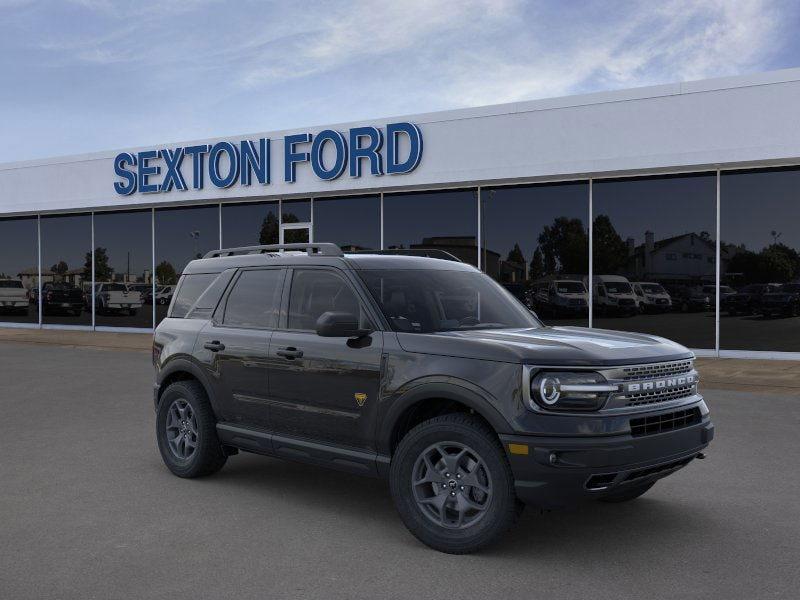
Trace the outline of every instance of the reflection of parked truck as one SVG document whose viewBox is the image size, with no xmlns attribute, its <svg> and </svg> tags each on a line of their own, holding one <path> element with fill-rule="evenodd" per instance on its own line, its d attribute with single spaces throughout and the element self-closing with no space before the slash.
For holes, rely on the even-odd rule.
<svg viewBox="0 0 800 600">
<path fill-rule="evenodd" d="M 765 316 L 782 316 L 795 317 L 800 315 L 800 283 L 789 283 L 781 286 L 778 290 L 766 293 L 761 297 L 760 312 Z"/>
<path fill-rule="evenodd" d="M 95 284 L 95 309 L 97 313 L 119 313 L 126 312 L 130 315 L 134 315 L 138 309 L 142 306 L 141 294 L 135 290 L 129 289 L 127 285 L 120 283 L 114 283 L 102 282 Z"/>
<path fill-rule="evenodd" d="M 746 286 L 734 294 L 727 297 L 721 297 L 721 311 L 725 311 L 732 316 L 739 314 L 750 315 L 760 313 L 762 298 L 765 294 L 773 293 L 779 291 L 780 284 L 774 283 L 766 283 L 764 284 L 751 284 Z"/>
<path fill-rule="evenodd" d="M 4 312 L 15 312 L 27 314 L 29 302 L 28 292 L 23 285 L 22 281 L 18 279 L 0 279 L 0 309 Z"/>
<path fill-rule="evenodd" d="M 57 282 L 47 282 L 42 287 L 42 306 L 44 314 L 57 312 L 70 313 L 78 316 L 82 313 L 84 306 L 84 300 L 83 295 L 80 289 L 69 283 Z"/>
<path fill-rule="evenodd" d="M 593 277 L 594 292 L 593 301 L 595 312 L 600 315 L 632 315 L 638 313 L 637 301 L 631 285 L 627 278 L 617 275 L 598 275 Z"/>
<path fill-rule="evenodd" d="M 534 285 L 534 301 L 535 309 L 543 315 L 559 317 L 564 316 L 579 316 L 588 314 L 588 292 L 583 282 L 576 280 L 553 280 L 538 283 Z"/>
<path fill-rule="evenodd" d="M 163 305 L 168 305 L 171 301 L 175 286 L 171 285 L 164 285 L 166 286 L 161 286 L 156 289 L 155 300 L 156 304 Z"/>
<path fill-rule="evenodd" d="M 632 285 L 636 298 L 638 310 L 641 312 L 666 312 L 672 309 L 672 301 L 670 295 L 660 284 L 652 282 L 633 282 Z"/>
</svg>

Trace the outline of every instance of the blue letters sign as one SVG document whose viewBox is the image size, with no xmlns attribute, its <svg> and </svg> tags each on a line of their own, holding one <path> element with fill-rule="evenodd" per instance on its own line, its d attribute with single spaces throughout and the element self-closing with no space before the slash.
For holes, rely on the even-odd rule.
<svg viewBox="0 0 800 600">
<path fill-rule="evenodd" d="M 235 143 L 225 141 L 209 144 L 141 151 L 137 153 L 123 152 L 114 158 L 114 170 L 118 180 L 113 183 L 116 194 L 127 195 L 135 193 L 167 193 L 173 190 L 203 189 L 207 178 L 214 187 L 225 188 L 235 185 L 250 186 L 254 180 L 263 185 L 270 184 L 271 147 L 270 139 L 245 140 Z M 284 138 L 283 169 L 285 183 L 295 183 L 297 164 L 309 163 L 315 176 L 324 181 L 335 180 L 347 171 L 350 177 L 359 178 L 367 168 L 371 176 L 394 175 L 412 172 L 421 160 L 423 149 L 422 133 L 417 125 L 405 122 L 387 124 L 384 130 L 371 126 L 351 128 L 346 134 L 328 128 L 314 135 L 307 133 L 288 135 Z M 401 156 L 401 142 L 408 146 Z"/>
</svg>

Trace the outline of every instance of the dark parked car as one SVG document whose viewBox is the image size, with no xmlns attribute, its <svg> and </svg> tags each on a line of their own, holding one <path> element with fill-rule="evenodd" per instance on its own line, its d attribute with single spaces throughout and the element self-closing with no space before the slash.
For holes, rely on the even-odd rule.
<svg viewBox="0 0 800 600">
<path fill-rule="evenodd" d="M 713 309 L 710 296 L 701 289 L 703 288 L 686 286 L 679 286 L 670 289 L 670 294 L 674 310 L 685 312 L 695 312 L 708 311 Z"/>
<path fill-rule="evenodd" d="M 749 315 L 760 313 L 761 307 L 761 302 L 764 294 L 776 292 L 780 289 L 780 284 L 751 284 L 744 287 L 735 294 L 721 298 L 721 311 L 724 311 L 733 316 L 740 314 Z"/>
<path fill-rule="evenodd" d="M 761 314 L 768 316 L 789 316 L 794 317 L 800 315 L 800 283 L 791 283 L 783 285 L 776 291 L 766 293 L 761 296 L 760 309 Z"/>
<path fill-rule="evenodd" d="M 419 540 L 438 550 L 454 553 L 473 552 L 494 540 L 512 525 L 525 505 L 550 509 L 587 501 L 626 502 L 645 494 L 657 481 L 701 457 L 714 432 L 699 386 L 691 352 L 678 344 L 649 335 L 580 328 L 545 327 L 511 294 L 476 268 L 456 261 L 376 253 L 345 254 L 334 244 L 291 244 L 214 251 L 185 267 L 167 316 L 155 330 L 153 349 L 157 443 L 165 465 L 178 477 L 199 477 L 217 472 L 229 457 L 243 450 L 388 479 L 393 501 L 403 522 Z M 211 513 L 225 506 L 208 506 Z"/>
<path fill-rule="evenodd" d="M 83 292 L 77 287 L 69 283 L 57 282 L 48 282 L 42 285 L 42 304 L 43 312 L 48 314 L 57 313 L 62 313 L 73 314 L 77 316 L 82 313 L 84 306 L 84 299 Z"/>
</svg>

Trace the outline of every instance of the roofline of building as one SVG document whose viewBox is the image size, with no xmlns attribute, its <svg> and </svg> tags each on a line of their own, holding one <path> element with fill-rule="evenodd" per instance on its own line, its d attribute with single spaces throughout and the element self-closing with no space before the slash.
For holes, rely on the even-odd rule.
<svg viewBox="0 0 800 600">
<path fill-rule="evenodd" d="M 73 163 L 113 158 L 121 151 L 133 152 L 156 147 L 172 147 L 235 139 L 280 138 L 299 131 L 314 131 L 328 128 L 345 129 L 362 124 L 367 121 L 378 122 L 410 121 L 419 124 L 465 120 L 493 116 L 555 110 L 585 106 L 624 102 L 664 97 L 713 92 L 751 87 L 772 85 L 800 81 L 800 67 L 741 75 L 682 82 L 533 100 L 399 116 L 387 117 L 378 117 L 342 123 L 326 124 L 264 132 L 247 133 L 172 142 L 156 142 L 150 145 L 128 148 L 122 148 L 75 155 L 66 155 L 46 158 L 4 163 L 0 163 L 0 171 L 31 167 Z"/>
</svg>

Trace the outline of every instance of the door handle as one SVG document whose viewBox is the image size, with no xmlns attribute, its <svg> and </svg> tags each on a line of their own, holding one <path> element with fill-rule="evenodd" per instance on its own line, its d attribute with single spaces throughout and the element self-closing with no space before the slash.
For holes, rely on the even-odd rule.
<svg viewBox="0 0 800 600">
<path fill-rule="evenodd" d="M 288 360 L 292 360 L 296 358 L 302 358 L 304 352 L 294 347 L 287 347 L 276 351 L 277 355 L 285 358 Z"/>
<path fill-rule="evenodd" d="M 213 352 L 217 352 L 225 349 L 225 345 L 217 340 L 213 341 L 204 343 L 204 348 L 209 350 Z"/>
</svg>

